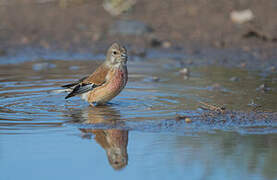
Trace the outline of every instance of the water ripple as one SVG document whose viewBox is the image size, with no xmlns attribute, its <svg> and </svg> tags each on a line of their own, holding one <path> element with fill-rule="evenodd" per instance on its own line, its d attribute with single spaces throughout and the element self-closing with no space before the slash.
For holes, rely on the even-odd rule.
<svg viewBox="0 0 277 180">
<path fill-rule="evenodd" d="M 271 121 L 267 124 L 267 119 L 259 115 L 248 114 L 243 111 L 239 114 L 235 114 L 236 119 L 231 119 L 228 114 L 214 116 L 210 117 L 198 116 L 201 111 L 197 110 L 200 100 L 219 103 L 226 102 L 231 105 L 227 108 L 236 109 L 247 109 L 249 102 L 245 100 L 259 96 L 253 87 L 254 91 L 244 89 L 249 93 L 241 93 L 242 87 L 231 86 L 222 76 L 221 78 L 206 75 L 207 68 L 203 71 L 198 69 L 192 70 L 192 76 L 195 71 L 195 77 L 190 80 L 186 81 L 175 72 L 174 67 L 165 69 L 170 72 L 165 74 L 161 68 L 152 64 L 146 68 L 146 62 L 130 63 L 130 78 L 127 86 L 121 94 L 113 100 L 107 106 L 94 108 L 88 107 L 88 103 L 81 101 L 78 97 L 65 100 L 65 94 L 56 94 L 51 92 L 60 86 L 78 78 L 77 75 L 88 74 L 99 63 L 95 61 L 83 61 L 77 63 L 73 61 L 56 61 L 52 60 L 50 68 L 43 66 L 42 73 L 33 68 L 36 64 L 42 62 L 26 62 L 19 65 L 10 65 L 10 72 L 7 65 L 0 66 L 0 69 L 3 76 L 0 81 L 0 123 L 1 133 L 32 133 L 39 129 L 47 130 L 53 128 L 73 125 L 79 128 L 91 128 L 95 129 L 100 128 L 115 128 L 141 131 L 186 133 L 218 130 L 256 133 L 275 133 L 276 125 L 276 121 Z M 176 121 L 176 114 L 185 114 L 193 121 L 187 124 L 184 120 Z M 223 91 L 209 88 L 214 81 L 223 84 Z M 273 93 L 260 97 L 260 102 L 269 101 L 277 95 Z M 276 115 L 273 113 L 267 116 L 270 120 L 276 119 Z M 160 81 L 151 81 L 154 76 L 159 77 Z M 250 82 L 249 86 L 256 86 L 258 82 Z M 272 102 L 268 109 L 275 106 L 277 102 Z M 114 122 L 116 120 L 116 125 L 107 123 L 107 120 Z M 78 69 L 72 69 L 71 66 L 78 66 Z M 166 66 L 165 62 L 162 67 Z M 146 77 L 149 81 L 145 81 Z"/>
</svg>

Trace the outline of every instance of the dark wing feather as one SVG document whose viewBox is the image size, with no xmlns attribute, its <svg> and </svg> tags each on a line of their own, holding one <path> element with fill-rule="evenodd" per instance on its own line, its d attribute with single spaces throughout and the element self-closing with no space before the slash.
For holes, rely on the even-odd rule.
<svg viewBox="0 0 277 180">
<path fill-rule="evenodd" d="M 74 89 L 64 98 L 67 99 L 76 95 L 85 93 L 92 90 L 96 87 L 98 86 L 94 84 L 92 84 L 88 83 L 90 84 L 80 83 L 82 84 L 78 84 L 76 87 L 75 85 Z"/>
<path fill-rule="evenodd" d="M 85 76 L 87 77 L 84 77 L 79 80 L 72 83 L 61 86 L 61 87 L 66 88 L 71 88 L 77 85 L 87 78 L 89 76 Z"/>
<path fill-rule="evenodd" d="M 102 85 L 106 82 L 106 76 L 109 70 L 109 66 L 108 68 L 105 64 L 103 64 L 97 68 L 95 72 L 91 75 L 83 78 L 78 81 L 74 82 L 70 84 L 64 85 L 61 87 L 72 89 L 72 91 L 64 98 L 66 99 L 79 94 L 85 93 L 92 90 L 96 87 L 98 87 Z"/>
</svg>

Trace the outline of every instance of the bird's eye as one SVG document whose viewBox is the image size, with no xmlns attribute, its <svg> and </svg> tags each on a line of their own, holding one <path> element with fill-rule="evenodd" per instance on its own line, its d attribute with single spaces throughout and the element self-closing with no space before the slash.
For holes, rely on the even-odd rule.
<svg viewBox="0 0 277 180">
<path fill-rule="evenodd" d="M 113 51 L 113 55 L 116 55 L 118 53 L 115 51 Z"/>
</svg>

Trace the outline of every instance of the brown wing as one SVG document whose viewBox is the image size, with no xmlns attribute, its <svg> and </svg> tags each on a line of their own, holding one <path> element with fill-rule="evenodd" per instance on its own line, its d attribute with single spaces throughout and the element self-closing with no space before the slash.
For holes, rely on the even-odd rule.
<svg viewBox="0 0 277 180">
<path fill-rule="evenodd" d="M 103 64 L 97 68 L 94 73 L 82 81 L 82 83 L 92 83 L 98 86 L 104 84 L 106 80 L 106 76 L 109 70 L 109 68 L 104 64 Z"/>
<path fill-rule="evenodd" d="M 74 83 L 62 86 L 62 87 L 66 88 L 70 88 L 73 90 L 64 98 L 66 99 L 72 97 L 76 95 L 85 93 L 92 90 L 96 87 L 98 87 L 104 84 L 106 80 L 106 76 L 108 72 L 108 68 L 103 64 L 98 68 L 97 68 L 95 72 L 91 75 L 87 77 L 83 78 L 77 82 L 74 82 Z"/>
</svg>

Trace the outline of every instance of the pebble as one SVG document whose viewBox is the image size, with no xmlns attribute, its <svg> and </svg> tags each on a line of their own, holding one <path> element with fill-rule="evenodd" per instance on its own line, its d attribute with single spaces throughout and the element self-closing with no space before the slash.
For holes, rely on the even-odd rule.
<svg viewBox="0 0 277 180">
<path fill-rule="evenodd" d="M 154 47 L 160 47 L 162 44 L 162 42 L 156 38 L 151 38 L 150 43 L 151 46 Z"/>
<path fill-rule="evenodd" d="M 104 0 L 103 2 L 103 6 L 105 10 L 111 14 L 113 16 L 117 16 L 122 14 L 126 12 L 128 12 L 132 10 L 134 5 L 136 4 L 136 0 Z"/>
<path fill-rule="evenodd" d="M 20 42 L 23 44 L 28 44 L 30 41 L 28 37 L 24 36 L 22 38 L 21 36 Z"/>
<path fill-rule="evenodd" d="M 261 105 L 256 104 L 252 98 L 250 102 L 248 105 L 248 106 L 255 107 L 261 107 Z"/>
<path fill-rule="evenodd" d="M 159 82 L 160 80 L 160 78 L 156 76 L 153 76 L 151 80 L 154 82 Z"/>
<path fill-rule="evenodd" d="M 178 121 L 179 121 L 186 118 L 187 117 L 182 115 L 176 114 L 176 118 L 175 116 L 177 122 Z"/>
<path fill-rule="evenodd" d="M 164 41 L 163 43 L 162 41 L 162 47 L 165 48 L 169 48 L 173 45 L 170 44 L 172 43 L 168 41 Z"/>
<path fill-rule="evenodd" d="M 183 75 L 189 76 L 190 73 L 188 68 L 184 68 L 180 70 L 179 73 Z"/>
<path fill-rule="evenodd" d="M 230 80 L 231 81 L 235 82 L 239 81 L 239 78 L 234 76 L 235 77 L 231 77 Z"/>
<path fill-rule="evenodd" d="M 185 118 L 185 122 L 187 123 L 191 123 L 193 121 L 189 118 Z"/>
<path fill-rule="evenodd" d="M 233 22 L 237 24 L 243 24 L 250 21 L 254 19 L 254 15 L 252 11 L 249 9 L 244 9 L 246 10 L 237 11 L 233 11 L 230 13 L 230 17 Z"/>
<path fill-rule="evenodd" d="M 255 89 L 258 91 L 266 92 L 271 90 L 271 88 L 269 88 L 266 84 L 262 84 L 257 88 Z"/>
<path fill-rule="evenodd" d="M 159 82 L 160 80 L 160 78 L 156 76 L 150 76 L 152 77 L 148 77 L 144 78 L 144 81 L 147 82 Z"/>
<path fill-rule="evenodd" d="M 244 62 L 240 64 L 241 69 L 242 68 L 245 68 L 247 64 Z"/>
<path fill-rule="evenodd" d="M 185 120 L 186 123 L 190 123 L 193 121 L 191 119 L 185 116 L 177 114 L 176 117 L 176 121 Z"/>
</svg>

